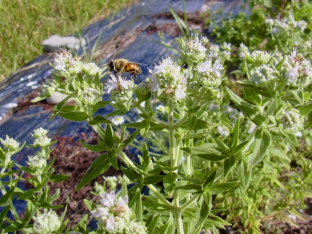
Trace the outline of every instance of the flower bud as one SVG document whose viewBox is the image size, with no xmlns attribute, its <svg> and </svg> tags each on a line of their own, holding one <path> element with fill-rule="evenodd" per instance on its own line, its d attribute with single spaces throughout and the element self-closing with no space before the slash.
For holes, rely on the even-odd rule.
<svg viewBox="0 0 312 234">
<path fill-rule="evenodd" d="M 42 173 L 42 169 L 46 166 L 46 159 L 45 159 L 40 155 L 36 154 L 35 156 L 29 156 L 28 159 L 27 165 L 28 164 L 30 169 L 36 172 L 35 173 L 35 174 L 40 175 Z"/>
<path fill-rule="evenodd" d="M 32 135 L 33 137 L 38 138 L 39 138 L 46 135 L 47 134 L 49 130 L 44 129 L 40 127 L 41 128 L 36 129 Z"/>
<path fill-rule="evenodd" d="M 219 60 L 216 60 L 212 66 L 212 60 L 209 60 L 202 63 L 197 66 L 198 77 L 198 81 L 202 86 L 211 87 L 217 87 L 221 84 L 222 80 L 221 75 L 222 77 L 221 71 L 224 69 Z"/>
<path fill-rule="evenodd" d="M 206 51 L 207 49 L 203 46 L 203 42 L 202 41 L 198 36 L 199 35 L 193 35 L 189 40 L 185 41 L 182 39 L 180 39 L 180 49 L 181 47 L 182 56 L 186 61 L 190 61 L 194 63 L 199 63 L 205 59 L 206 55 Z"/>
<path fill-rule="evenodd" d="M 278 73 L 279 75 L 278 71 L 265 64 L 257 68 L 256 69 L 250 80 L 252 82 L 253 82 L 256 87 L 261 87 L 261 88 L 265 87 L 269 87 L 269 86 L 273 88 L 272 86 L 272 82 L 273 82 L 277 79 Z"/>
<path fill-rule="evenodd" d="M 291 108 L 289 105 L 288 110 L 285 110 L 280 113 L 277 118 L 280 131 L 285 133 L 286 134 L 293 134 L 299 131 L 303 128 L 303 126 L 299 112 L 297 109 Z"/>
<path fill-rule="evenodd" d="M 57 232 L 59 229 L 61 225 L 61 223 L 57 215 L 54 211 L 50 210 L 49 211 L 45 210 L 43 214 L 37 217 L 33 217 L 34 221 L 33 227 L 34 231 L 34 234 L 49 234 L 53 232 Z"/>
<path fill-rule="evenodd" d="M 100 90 L 92 88 L 86 88 L 83 92 L 82 94 L 83 100 L 87 105 L 94 105 L 100 101 L 102 100 L 103 92 Z"/>
<path fill-rule="evenodd" d="M 82 71 L 86 74 L 90 76 L 95 76 L 100 70 L 100 68 L 94 63 L 86 63 L 88 64 L 84 64 L 82 68 Z"/>
<path fill-rule="evenodd" d="M 41 146 L 39 147 L 44 147 L 49 146 L 51 142 L 51 138 L 46 137 L 48 136 L 43 136 L 39 138 L 37 138 L 35 139 L 34 146 L 36 147 Z"/>
<path fill-rule="evenodd" d="M 8 134 L 7 136 L 6 134 L 6 139 L 4 140 L 0 138 L 0 140 L 3 146 L 9 150 L 7 151 L 13 151 L 18 149 L 19 147 L 19 143 L 12 138 L 9 138 Z"/>
</svg>

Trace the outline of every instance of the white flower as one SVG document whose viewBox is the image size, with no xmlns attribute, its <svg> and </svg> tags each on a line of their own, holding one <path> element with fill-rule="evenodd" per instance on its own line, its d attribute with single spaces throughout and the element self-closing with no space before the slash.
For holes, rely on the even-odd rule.
<svg viewBox="0 0 312 234">
<path fill-rule="evenodd" d="M 34 221 L 35 220 L 33 225 L 34 233 L 35 234 L 50 234 L 53 232 L 57 232 L 61 225 L 61 223 L 57 215 L 54 211 L 50 210 L 49 209 L 48 213 L 46 209 L 43 214 L 37 217 L 33 217 Z"/>
<path fill-rule="evenodd" d="M 113 191 L 111 191 L 110 194 L 104 193 L 101 195 L 100 196 L 102 197 L 101 202 L 105 207 L 110 207 L 114 205 L 114 200 L 116 196 L 115 197 L 115 192 Z"/>
<path fill-rule="evenodd" d="M 268 53 L 269 52 L 256 50 L 252 52 L 250 57 L 255 61 L 258 66 L 263 64 L 267 64 L 270 59 L 271 59 L 271 55 Z"/>
<path fill-rule="evenodd" d="M 19 148 L 19 143 L 12 138 L 9 138 L 8 134 L 7 136 L 6 134 L 6 139 L 4 140 L 0 138 L 0 140 L 4 147 L 6 147 L 9 151 L 13 151 Z"/>
<path fill-rule="evenodd" d="M 116 229 L 117 225 L 118 224 L 116 224 L 114 216 L 110 215 L 112 216 L 109 216 L 108 220 L 106 222 L 106 229 L 109 230 L 114 230 L 115 227 Z"/>
<path fill-rule="evenodd" d="M 43 169 L 46 165 L 46 159 L 44 159 L 41 155 L 37 154 L 34 156 L 30 156 L 29 155 L 27 164 L 29 165 L 29 168 L 37 172 L 37 174 L 41 174 L 41 169 Z"/>
<path fill-rule="evenodd" d="M 217 129 L 218 133 L 223 137 L 227 137 L 230 133 L 228 128 L 224 126 L 218 126 Z"/>
<path fill-rule="evenodd" d="M 163 113 L 165 113 L 165 106 L 161 105 L 159 105 L 155 108 L 158 110 Z"/>
<path fill-rule="evenodd" d="M 231 43 L 224 42 L 221 47 L 223 50 L 231 51 Z"/>
<path fill-rule="evenodd" d="M 51 138 L 48 138 L 48 137 L 44 135 L 45 136 L 39 137 L 41 138 L 36 138 L 34 142 L 34 146 L 39 147 L 37 146 L 44 147 L 49 146 L 51 142 Z"/>
<path fill-rule="evenodd" d="M 113 122 L 113 124 L 118 125 L 120 125 L 124 123 L 125 121 L 124 117 L 122 116 L 114 116 L 113 118 L 112 116 L 111 122 Z"/>
<path fill-rule="evenodd" d="M 91 76 L 95 76 L 100 70 L 100 68 L 94 63 L 86 63 L 88 64 L 84 64 L 82 68 L 82 71 L 88 75 Z"/>
<path fill-rule="evenodd" d="M 73 58 L 71 52 L 72 51 L 60 50 L 56 55 L 53 66 L 54 68 L 54 74 L 58 76 L 65 77 L 70 77 L 71 75 L 75 75 L 81 72 L 82 68 L 82 64 L 77 57 Z"/>
<path fill-rule="evenodd" d="M 47 134 L 49 130 L 44 129 L 40 127 L 41 128 L 36 129 L 32 135 L 33 137 L 38 138 L 39 138 L 46 135 Z"/>
<path fill-rule="evenodd" d="M 97 207 L 97 209 L 92 211 L 91 212 L 92 215 L 97 218 L 100 217 L 102 219 L 103 219 L 110 214 L 109 213 L 109 212 L 107 207 Z"/>
<path fill-rule="evenodd" d="M 199 35 L 192 35 L 192 36 L 189 40 L 185 41 L 182 39 L 180 39 L 180 44 L 182 55 L 186 60 L 189 60 L 195 63 L 198 63 L 202 61 L 206 57 L 206 53 L 205 53 L 207 49 L 203 46 L 203 42 L 202 41 L 198 36 Z"/>
<path fill-rule="evenodd" d="M 151 76 L 148 82 L 148 86 L 150 91 L 156 93 L 157 96 L 165 96 L 165 97 L 169 96 L 177 100 L 185 98 L 186 94 L 185 95 L 186 85 L 186 80 L 181 74 L 181 67 L 174 63 L 171 58 L 166 58 L 160 62 L 160 64 L 155 66 L 153 70 L 149 70 Z"/>
<path fill-rule="evenodd" d="M 256 87 L 271 87 L 273 90 L 274 88 L 270 82 L 276 80 L 278 75 L 278 72 L 274 69 L 268 65 L 264 64 L 258 67 L 257 67 L 254 73 L 250 79 L 251 83 L 252 81 Z"/>
<path fill-rule="evenodd" d="M 288 83 L 294 83 L 298 80 L 299 74 L 299 66 L 296 66 L 294 67 L 285 74 L 285 76 L 287 79 Z"/>
<path fill-rule="evenodd" d="M 119 198 L 115 205 L 116 205 L 113 209 L 114 212 L 118 213 L 118 216 L 123 217 L 125 213 L 129 211 L 129 208 L 127 204 L 128 202 L 128 196 L 125 196 L 125 197 L 123 200 L 120 196 Z"/>
<path fill-rule="evenodd" d="M 201 85 L 204 85 L 210 87 L 216 87 L 220 85 L 222 81 L 221 76 L 222 76 L 221 71 L 224 69 L 219 60 L 216 60 L 214 64 L 212 66 L 212 60 L 208 60 L 202 63 L 197 66 L 197 70 L 199 75 L 199 80 L 198 80 Z"/>
<path fill-rule="evenodd" d="M 285 110 L 280 113 L 277 117 L 278 122 L 280 131 L 285 133 L 286 134 L 293 134 L 297 132 L 303 128 L 303 126 L 299 111 L 289 106 L 288 110 Z"/>
<path fill-rule="evenodd" d="M 302 132 L 298 131 L 300 132 L 296 132 L 295 135 L 297 137 L 302 137 L 303 136 Z"/>
<path fill-rule="evenodd" d="M 117 176 L 107 176 L 109 177 L 104 177 L 104 179 L 108 182 L 110 189 L 111 190 L 115 190 L 116 186 L 117 186 L 118 180 L 116 177 Z M 122 115 L 121 117 L 123 118 Z"/>
<path fill-rule="evenodd" d="M 146 227 L 140 223 L 138 222 L 134 222 L 132 221 L 127 228 L 127 234 L 146 234 Z"/>
<path fill-rule="evenodd" d="M 86 104 L 93 105 L 94 105 L 100 101 L 102 100 L 102 95 L 103 95 L 102 91 L 94 88 L 86 88 L 83 92 L 82 94 L 83 100 Z"/>
<path fill-rule="evenodd" d="M 113 90 L 121 91 L 126 90 L 133 86 L 133 81 L 129 80 L 126 80 L 121 77 L 121 75 L 118 75 L 116 79 L 116 76 L 112 74 L 110 74 L 111 79 L 109 79 L 105 85 L 104 89 L 104 93 L 109 93 Z"/>
</svg>

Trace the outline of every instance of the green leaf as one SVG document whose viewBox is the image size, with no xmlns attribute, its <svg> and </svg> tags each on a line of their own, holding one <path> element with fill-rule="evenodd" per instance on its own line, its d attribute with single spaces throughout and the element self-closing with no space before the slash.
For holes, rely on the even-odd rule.
<svg viewBox="0 0 312 234">
<path fill-rule="evenodd" d="M 251 176 L 251 170 L 248 171 L 248 167 L 247 163 L 246 163 L 242 160 L 241 160 L 237 167 L 237 174 L 239 178 L 240 182 L 241 185 L 243 190 L 246 191 L 249 185 L 250 180 Z"/>
<path fill-rule="evenodd" d="M 223 155 L 209 154 L 198 154 L 194 155 L 196 156 L 209 161 L 220 161 L 228 157 L 227 155 Z"/>
<path fill-rule="evenodd" d="M 97 102 L 95 105 L 91 105 L 90 107 L 96 109 L 97 110 L 102 108 L 111 103 L 111 101 L 101 101 Z"/>
<path fill-rule="evenodd" d="M 286 58 L 286 57 L 287 56 L 283 57 L 283 59 L 275 66 L 276 70 L 280 71 L 280 69 L 281 69 L 284 62 Z"/>
<path fill-rule="evenodd" d="M 239 143 L 239 130 L 240 132 L 239 128 L 240 122 L 239 118 L 238 118 L 235 124 L 232 134 L 232 141 L 231 148 L 232 148 L 236 147 Z"/>
<path fill-rule="evenodd" d="M 144 178 L 143 182 L 145 185 L 152 184 L 156 184 L 162 181 L 164 177 L 164 175 L 149 175 L 145 177 Z"/>
<path fill-rule="evenodd" d="M 140 132 L 140 129 L 138 129 L 132 133 L 129 137 L 128 139 L 127 137 L 127 139 L 123 141 L 122 147 L 124 147 L 132 142 Z"/>
<path fill-rule="evenodd" d="M 257 125 L 260 126 L 266 121 L 266 118 L 259 114 L 258 111 L 257 107 L 248 103 L 242 99 L 229 89 L 227 87 L 226 89 L 231 99 L 238 108 L 252 121 Z"/>
<path fill-rule="evenodd" d="M 65 119 L 77 122 L 83 121 L 88 119 L 88 115 L 84 112 L 77 111 L 75 112 L 71 112 L 59 113 L 58 115 Z"/>
<path fill-rule="evenodd" d="M 50 181 L 54 183 L 56 183 L 61 182 L 66 180 L 71 176 L 67 175 L 60 174 L 56 175 L 52 175 L 49 180 Z"/>
<path fill-rule="evenodd" d="M 187 184 L 189 185 L 185 185 L 176 187 L 176 190 L 180 190 L 186 192 L 186 193 L 190 193 L 195 194 L 202 193 L 203 189 L 202 191 L 202 186 L 194 184 Z"/>
<path fill-rule="evenodd" d="M 218 194 L 223 193 L 230 190 L 234 188 L 238 185 L 239 182 L 237 181 L 233 181 L 235 182 L 228 182 L 220 183 L 212 185 L 212 186 L 209 191 L 212 194 Z"/>
<path fill-rule="evenodd" d="M 23 219 L 19 219 L 21 220 L 18 220 L 12 223 L 7 227 L 3 230 L 6 230 L 4 231 L 8 233 L 9 232 L 14 232 L 18 230 L 21 230 L 22 227 L 24 227 L 25 223 L 27 220 Z"/>
<path fill-rule="evenodd" d="M 208 190 L 213 184 L 215 179 L 216 173 L 215 169 L 208 177 L 204 183 L 203 186 L 204 190 Z"/>
<path fill-rule="evenodd" d="M 203 228 L 203 226 L 206 220 L 207 219 L 210 212 L 210 210 L 206 203 L 207 202 L 203 202 L 201 206 L 200 215 L 198 222 L 197 221 L 195 232 L 194 230 L 193 234 L 198 234 Z"/>
<path fill-rule="evenodd" d="M 96 115 L 92 120 L 88 121 L 89 126 L 90 125 L 101 124 L 111 123 L 112 122 L 108 120 L 104 117 L 100 115 Z"/>
<path fill-rule="evenodd" d="M 12 199 L 11 195 L 12 196 L 15 189 L 16 185 L 14 186 L 5 194 L 0 198 L 0 205 L 2 205 L 6 203 L 9 199 L 12 200 Z"/>
<path fill-rule="evenodd" d="M 33 102 L 38 102 L 47 98 L 47 97 L 43 95 L 40 95 L 35 98 L 30 101 L 32 102 L 35 103 Z"/>
<path fill-rule="evenodd" d="M 19 195 L 18 200 L 26 200 L 34 195 L 40 191 L 41 191 L 41 188 L 33 188 L 35 189 L 30 189 L 26 191 L 20 196 Z"/>
<path fill-rule="evenodd" d="M 114 132 L 110 124 L 107 124 L 105 135 L 105 141 L 109 148 L 112 148 L 114 144 Z"/>
<path fill-rule="evenodd" d="M 210 128 L 217 126 L 219 125 L 214 123 L 213 123 L 202 120 L 201 119 L 197 119 L 196 124 L 194 125 L 195 126 L 190 129 L 193 130 L 198 130 Z"/>
<path fill-rule="evenodd" d="M 124 167 L 121 167 L 121 169 L 125 175 L 129 178 L 130 181 L 137 182 L 141 182 L 142 180 L 142 175 L 138 174 L 136 171 L 128 169 Z"/>
<path fill-rule="evenodd" d="M 166 190 L 171 197 L 172 195 L 177 183 L 176 184 L 177 174 L 174 172 L 170 172 L 164 177 L 163 182 L 163 184 Z"/>
<path fill-rule="evenodd" d="M 112 112 L 105 117 L 107 118 L 119 115 L 123 115 L 128 111 L 124 109 L 120 109 L 122 110 L 119 110 Z"/>
<path fill-rule="evenodd" d="M 151 160 L 150 155 L 149 155 L 147 146 L 145 142 L 144 141 L 142 153 L 143 160 L 142 165 L 142 169 L 146 172 L 148 170 Z"/>
<path fill-rule="evenodd" d="M 79 140 L 79 141 L 83 147 L 84 147 L 94 152 L 98 152 L 105 151 L 105 148 L 103 146 L 99 145 L 92 145 L 84 143 L 82 140 Z"/>
<path fill-rule="evenodd" d="M 179 140 L 191 139 L 198 138 L 203 138 L 207 136 L 209 134 L 206 132 L 201 132 L 197 133 L 193 133 L 187 134 L 180 138 L 177 139 Z"/>
<path fill-rule="evenodd" d="M 110 151 L 107 153 L 107 155 L 109 160 L 113 167 L 117 170 L 119 170 L 119 169 L 117 161 L 117 156 L 114 150 Z"/>
<path fill-rule="evenodd" d="M 296 109 L 300 110 L 299 111 L 301 115 L 305 115 L 309 114 L 309 113 L 312 109 L 312 102 L 310 103 L 308 103 Z"/>
<path fill-rule="evenodd" d="M 227 176 L 231 171 L 232 170 L 235 163 L 235 158 L 232 154 L 229 158 L 224 161 L 224 176 L 227 177 Z"/>
<path fill-rule="evenodd" d="M 142 220 L 142 210 L 143 212 L 142 206 L 141 193 L 139 188 L 137 188 L 135 194 L 132 198 L 129 203 L 129 207 L 135 212 L 136 216 L 136 220 L 139 222 L 143 221 Z"/>
<path fill-rule="evenodd" d="M 159 219 L 161 215 L 159 214 L 155 214 L 152 216 L 148 216 L 150 217 L 146 220 L 147 232 L 148 233 L 154 233 L 154 231 L 157 225 Z"/>
<path fill-rule="evenodd" d="M 229 154 L 230 150 L 228 146 L 222 142 L 220 141 L 216 138 L 214 138 L 214 139 L 219 147 L 220 151 L 225 154 Z"/>
<path fill-rule="evenodd" d="M 199 147 L 181 147 L 181 149 L 187 153 L 192 154 L 220 154 L 221 156 L 221 152 L 220 151 L 216 149 L 217 145 L 218 144 L 212 143 L 206 143 Z"/>
<path fill-rule="evenodd" d="M 58 113 L 62 108 L 68 100 L 70 97 L 68 96 L 65 98 L 55 106 L 49 121 L 51 121 L 55 118 Z M 35 101 L 34 99 L 33 101 Z"/>
<path fill-rule="evenodd" d="M 245 141 L 235 147 L 231 150 L 232 154 L 236 154 L 239 153 L 248 145 L 249 141 Z"/>
<path fill-rule="evenodd" d="M 186 128 L 190 130 L 192 130 L 195 126 L 197 122 L 197 118 L 196 115 L 192 115 L 188 116 L 186 124 Z"/>
<path fill-rule="evenodd" d="M 75 191 L 77 191 L 87 184 L 92 180 L 98 176 L 104 173 L 110 166 L 111 165 L 107 156 L 107 154 L 103 154 L 93 161 L 93 162 L 86 172 L 85 174 L 79 183 Z"/>
<path fill-rule="evenodd" d="M 171 213 L 168 215 L 170 215 L 169 218 L 166 223 L 154 232 L 154 234 L 174 234 L 175 232 L 175 227 L 174 220 Z"/>
<path fill-rule="evenodd" d="M 260 150 L 259 152 L 253 160 L 251 164 L 251 168 L 253 167 L 261 161 L 263 161 L 262 160 L 266 154 L 270 146 L 271 142 L 271 135 L 269 131 L 265 129 L 263 132 L 261 140 Z"/>
<path fill-rule="evenodd" d="M 248 100 L 254 103 L 255 104 L 260 106 L 262 102 L 261 103 L 261 98 L 259 96 L 254 90 L 250 89 L 244 89 L 244 92 Z"/>
<path fill-rule="evenodd" d="M 3 210 L 0 215 L 0 227 L 2 227 L 2 224 L 5 218 L 6 216 L 7 218 L 7 214 L 10 209 L 10 206 L 6 206 Z"/>
</svg>

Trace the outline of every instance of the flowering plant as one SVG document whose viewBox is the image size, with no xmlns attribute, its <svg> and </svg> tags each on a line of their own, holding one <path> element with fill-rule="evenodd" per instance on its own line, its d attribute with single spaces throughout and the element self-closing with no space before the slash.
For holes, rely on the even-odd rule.
<svg viewBox="0 0 312 234">
<path fill-rule="evenodd" d="M 178 39 L 182 55 L 179 59 L 165 58 L 149 70 L 149 76 L 138 84 L 124 77 L 121 72 L 105 72 L 107 67 L 100 68 L 92 63 L 84 64 L 67 51 L 60 51 L 51 65 L 54 69 L 53 78 L 47 81 L 40 96 L 33 101 L 39 101 L 51 96 L 56 91 L 65 94 L 66 98 L 55 106 L 51 119 L 58 115 L 73 121 L 87 121 L 98 135 L 98 145 L 91 145 L 80 141 L 83 146 L 92 151 L 103 152 L 89 167 L 76 189 L 78 190 L 111 167 L 118 169 L 117 157 L 124 163 L 121 169 L 125 176 L 121 178 L 105 178 L 110 185 L 110 192 L 105 186 L 95 185 L 95 192 L 101 199 L 99 204 L 85 200 L 86 205 L 97 222 L 98 228 L 90 233 L 211 233 L 216 233 L 227 225 L 241 225 L 249 232 L 260 233 L 261 222 L 278 217 L 284 217 L 287 222 L 294 223 L 288 215 L 302 216 L 298 210 L 304 207 L 303 198 L 312 197 L 310 187 L 312 175 L 308 173 L 311 167 L 311 160 L 297 154 L 298 141 L 307 122 L 311 108 L 310 87 L 312 80 L 312 62 L 295 48 L 290 52 L 274 50 L 270 52 L 250 49 L 242 44 L 239 49 L 238 70 L 234 72 L 240 79 L 237 83 L 241 88 L 237 94 L 225 85 L 230 83 L 226 65 L 233 60 L 231 43 L 209 44 L 207 38 L 193 35 L 187 38 Z M 2 232 L 21 230 L 25 233 L 49 233 L 64 231 L 66 223 L 50 209 L 57 208 L 52 204 L 57 194 L 50 199 L 47 181 L 63 181 L 67 176 L 53 175 L 52 160 L 47 166 L 52 142 L 46 135 L 47 130 L 39 129 L 32 134 L 36 139 L 32 147 L 41 147 L 41 152 L 29 157 L 28 167 L 19 167 L 34 176 L 31 181 L 36 188 L 25 192 L 15 186 L 20 177 L 13 178 L 11 156 L 20 150 L 19 143 L 8 137 L 1 141 L 4 147 L 0 152 L 2 169 L 0 177 L 9 177 L 8 191 L 1 185 L 3 196 L 0 200 L 0 204 L 7 204 L 3 216 L 11 209 L 16 221 L 7 218 Z M 27 201 L 27 220 L 20 220 L 11 201 L 14 195 Z M 125 147 L 133 147 L 138 150 L 138 162 L 132 161 L 124 151 Z M 87 214 L 73 230 L 77 233 L 87 233 Z M 289 166 L 293 159 L 305 173 L 303 179 Z M 111 104 L 116 109 L 104 116 L 98 114 L 97 110 Z M 137 112 L 137 119 L 127 119 L 126 113 L 133 110 Z M 109 73 L 111 78 L 103 85 L 99 80 Z M 110 101 L 103 101 L 103 94 L 110 95 Z M 70 97 L 76 105 L 65 105 Z M 148 194 L 140 194 L 145 186 L 149 189 Z M 121 134 L 115 133 L 120 124 L 122 129 Z M 43 226 L 47 222 L 52 225 Z"/>
</svg>

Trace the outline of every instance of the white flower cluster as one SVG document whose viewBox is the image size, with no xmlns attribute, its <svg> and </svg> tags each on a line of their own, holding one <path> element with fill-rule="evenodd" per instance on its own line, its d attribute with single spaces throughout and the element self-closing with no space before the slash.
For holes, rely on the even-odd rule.
<svg viewBox="0 0 312 234">
<path fill-rule="evenodd" d="M 219 60 L 216 60 L 213 65 L 212 63 L 212 60 L 208 60 L 202 63 L 197 66 L 197 70 L 199 78 L 198 81 L 201 85 L 208 87 L 217 87 L 221 84 L 222 80 L 222 76 L 221 71 L 224 70 L 224 69 Z"/>
<path fill-rule="evenodd" d="M 216 44 L 211 44 L 209 48 L 208 58 L 211 59 L 215 59 L 223 61 L 231 60 L 231 57 L 232 45 L 229 43 L 224 42 L 221 46 L 220 46 Z"/>
<path fill-rule="evenodd" d="M 246 46 L 242 43 L 241 42 L 239 49 L 239 58 L 243 60 L 244 59 L 246 58 L 246 53 L 249 57 L 250 55 L 250 53 L 248 47 Z"/>
<path fill-rule="evenodd" d="M 34 233 L 35 234 L 50 234 L 53 232 L 59 233 L 56 231 L 58 231 L 61 225 L 61 222 L 58 217 L 56 213 L 52 210 L 46 211 L 48 210 L 44 210 L 44 213 L 42 214 L 37 217 L 33 217 L 34 221 L 33 227 Z"/>
<path fill-rule="evenodd" d="M 19 143 L 15 140 L 12 138 L 11 138 L 7 135 L 6 134 L 6 139 L 4 140 L 0 138 L 0 140 L 3 146 L 9 150 L 7 151 L 13 151 L 18 149 L 19 147 Z"/>
<path fill-rule="evenodd" d="M 80 62 L 78 57 L 73 58 L 71 52 L 72 51 L 60 50 L 58 54 L 57 52 L 54 60 L 54 64 L 50 65 L 54 67 L 54 75 L 65 78 L 67 78 L 71 76 L 76 75 L 82 71 L 83 64 Z"/>
<path fill-rule="evenodd" d="M 103 193 L 101 196 L 101 206 L 97 206 L 96 210 L 91 211 L 91 213 L 98 221 L 98 228 L 105 233 L 110 233 L 117 234 L 121 233 L 134 234 L 146 234 L 146 228 L 140 223 L 134 221 L 132 213 L 128 206 L 128 195 L 123 200 L 120 196 L 117 201 L 117 198 L 113 191 L 109 193 Z"/>
<path fill-rule="evenodd" d="M 39 175 L 42 174 L 42 170 L 46 165 L 46 159 L 39 154 L 34 155 L 36 156 L 30 156 L 29 155 L 27 164 L 29 165 L 29 168 L 35 172 L 35 174 Z"/>
<path fill-rule="evenodd" d="M 82 95 L 83 99 L 82 100 L 86 103 L 84 104 L 90 105 L 94 105 L 100 101 L 102 101 L 103 92 L 102 89 L 96 88 L 98 89 L 94 88 L 88 87 L 90 88 L 86 88 L 82 93 Z"/>
<path fill-rule="evenodd" d="M 149 90 L 157 96 L 162 98 L 169 97 L 175 100 L 184 99 L 186 95 L 185 93 L 186 89 L 186 79 L 182 76 L 181 71 L 181 67 L 177 64 L 170 58 L 166 58 L 160 62 L 160 64 L 155 66 L 153 70 L 149 70 L 150 74 L 151 74 L 150 78 L 147 82 Z"/>
<path fill-rule="evenodd" d="M 111 94 L 110 98 L 112 101 L 112 105 L 117 109 L 124 109 L 122 108 L 130 109 L 131 99 L 134 93 L 134 82 L 131 80 L 126 80 L 119 74 L 117 74 L 117 78 L 115 75 L 111 74 L 110 77 L 111 77 L 105 85 L 104 88 L 104 93 L 109 93 Z"/>
<path fill-rule="evenodd" d="M 278 77 L 278 71 L 268 65 L 264 64 L 256 68 L 252 76 L 251 77 L 250 81 L 253 82 L 256 87 L 266 87 L 270 85 L 273 87 L 272 82 L 276 80 Z"/>
<path fill-rule="evenodd" d="M 291 55 L 287 55 L 283 64 L 281 71 L 283 80 L 286 81 L 287 85 L 294 86 L 302 87 L 303 88 L 310 84 L 312 81 L 312 70 L 311 61 L 310 61 L 306 59 L 301 56 L 298 56 L 296 50 L 294 49 Z"/>
<path fill-rule="evenodd" d="M 302 32 L 304 31 L 307 26 L 307 22 L 302 20 L 298 21 L 295 21 L 294 17 L 291 15 L 290 15 L 286 18 L 281 19 L 283 20 L 277 19 L 266 19 L 265 23 L 267 24 L 271 33 L 275 35 L 284 35 L 282 36 L 290 35 L 294 30 L 298 30 Z"/>
<path fill-rule="evenodd" d="M 188 40 L 186 41 L 182 39 L 180 39 L 180 45 L 182 56 L 184 59 L 192 62 L 197 64 L 198 63 L 199 63 L 206 58 L 206 50 L 207 50 L 203 45 L 203 41 L 207 41 L 207 38 L 203 39 L 204 38 L 199 38 L 198 35 L 192 35 L 192 37 Z"/>
<path fill-rule="evenodd" d="M 286 134 L 292 134 L 296 133 L 302 129 L 303 128 L 303 124 L 301 119 L 299 111 L 296 109 L 290 107 L 285 110 L 284 110 L 277 116 L 278 126 L 280 131 Z"/>
<path fill-rule="evenodd" d="M 42 128 L 39 128 L 33 131 L 35 132 L 31 135 L 36 138 L 34 142 L 34 146 L 36 147 L 40 146 L 41 147 L 45 147 L 49 146 L 51 142 L 51 138 L 48 138 L 46 135 L 48 132 L 49 131 Z"/>
</svg>

